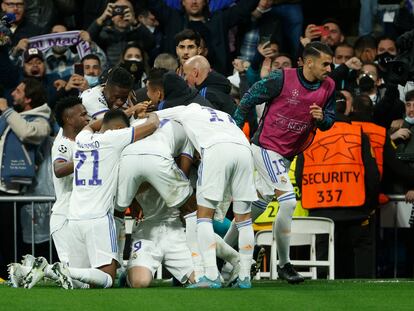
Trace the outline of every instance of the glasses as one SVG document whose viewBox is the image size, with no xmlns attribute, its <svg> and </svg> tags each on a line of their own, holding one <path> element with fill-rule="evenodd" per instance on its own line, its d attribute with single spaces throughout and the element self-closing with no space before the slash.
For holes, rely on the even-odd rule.
<svg viewBox="0 0 414 311">
<path fill-rule="evenodd" d="M 10 8 L 16 8 L 20 9 L 24 7 L 24 3 L 22 2 L 17 3 L 15 2 L 5 2 L 5 5 L 9 7 Z"/>
</svg>

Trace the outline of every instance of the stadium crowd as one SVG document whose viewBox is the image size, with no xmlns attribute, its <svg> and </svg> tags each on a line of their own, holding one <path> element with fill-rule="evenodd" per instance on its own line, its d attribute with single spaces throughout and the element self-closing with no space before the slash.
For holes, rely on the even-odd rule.
<svg viewBox="0 0 414 311">
<path fill-rule="evenodd" d="M 294 209 L 303 215 L 327 217 L 335 221 L 336 278 L 373 278 L 380 276 L 377 243 L 380 206 L 388 202 L 387 194 L 404 194 L 407 202 L 414 202 L 414 21 L 413 1 L 361 1 L 358 36 L 350 36 L 335 16 L 327 16 L 305 26 L 301 0 L 85 0 L 81 2 L 72 0 L 1 0 L 0 49 L 0 197 L 50 195 L 59 197 L 50 217 L 46 203 L 20 205 L 15 229 L 12 201 L 0 203 L 0 277 L 10 279 L 13 286 L 31 287 L 44 276 L 58 280 L 64 288 L 113 285 L 118 258 L 123 259 L 122 233 L 124 212 L 128 207 L 139 222 L 133 233 L 125 283 L 132 287 L 148 287 L 159 264 L 163 263 L 178 282 L 195 287 L 221 287 L 215 256 L 226 262 L 223 268 L 231 271 L 228 284 L 241 288 L 250 287 L 251 259 L 264 252 L 254 248 L 252 223 L 273 199 L 279 203 L 276 234 L 279 256 L 279 276 L 292 284 L 304 281 L 289 262 L 289 232 Z M 68 223 L 74 239 L 92 235 L 83 219 L 99 219 L 104 216 L 111 256 L 94 256 L 100 251 L 99 236 L 85 244 L 87 256 L 59 231 Z M 91 191 L 89 186 L 102 186 L 97 163 L 101 163 L 111 183 L 99 193 Z M 51 233 L 61 262 L 49 265 L 46 261 Z M 21 265 L 14 262 L 14 230 L 17 230 L 17 258 L 31 252 L 30 241 L 35 240 L 35 257 L 27 255 Z M 221 179 L 220 175 L 236 157 L 239 167 Z M 293 166 L 298 190 L 294 192 L 288 173 Z M 169 223 L 163 235 L 154 234 L 164 223 Z M 88 167 L 94 173 L 91 180 L 82 175 Z M 88 138 L 98 130 L 103 135 L 95 141 Z M 91 150 L 94 161 L 89 163 L 85 154 Z M 222 236 L 213 233 L 213 222 L 216 233 L 227 224 Z M 328 242 L 322 238 L 316 241 L 321 248 Z M 93 212 L 76 208 L 89 205 Z M 63 205 L 70 203 L 70 210 L 63 212 Z M 32 220 L 35 224 L 34 238 L 31 231 Z M 207 188 L 209 179 L 215 186 Z"/>
</svg>

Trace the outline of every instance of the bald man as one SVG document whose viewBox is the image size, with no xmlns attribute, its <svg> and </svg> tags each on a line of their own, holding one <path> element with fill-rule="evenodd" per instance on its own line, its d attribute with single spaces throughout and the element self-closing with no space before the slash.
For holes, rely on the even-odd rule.
<svg viewBox="0 0 414 311">
<path fill-rule="evenodd" d="M 236 104 L 231 95 L 230 96 L 231 84 L 227 78 L 219 73 L 211 69 L 210 64 L 204 56 L 197 55 L 190 58 L 184 63 L 183 68 L 184 77 L 189 85 L 196 88 L 203 97 L 210 101 L 213 105 L 215 109 L 220 110 L 229 114 L 232 115 L 236 108 Z"/>
</svg>

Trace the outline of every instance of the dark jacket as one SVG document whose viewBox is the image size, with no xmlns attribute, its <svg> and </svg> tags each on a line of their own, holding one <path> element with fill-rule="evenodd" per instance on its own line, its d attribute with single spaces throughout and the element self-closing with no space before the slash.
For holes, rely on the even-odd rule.
<svg viewBox="0 0 414 311">
<path fill-rule="evenodd" d="M 109 25 L 105 25 L 99 26 L 95 21 L 89 26 L 88 31 L 93 41 L 106 52 L 108 59 L 109 65 L 114 65 L 119 62 L 122 53 L 128 42 L 132 41 L 136 42 L 147 52 L 155 46 L 155 41 L 151 32 L 144 26 L 132 27 L 129 29 L 124 31 L 120 31 Z"/>
<path fill-rule="evenodd" d="M 384 145 L 383 154 L 384 176 L 382 182 L 382 191 L 385 193 L 389 193 L 394 191 L 394 186 L 396 183 L 401 185 L 402 183 L 404 189 L 410 189 L 414 188 L 414 168 L 409 165 L 405 162 L 397 158 L 396 149 L 392 146 L 390 138 L 387 132 Z M 350 118 L 354 121 L 367 122 L 373 123 L 371 116 L 361 115 L 354 115 Z"/>
<path fill-rule="evenodd" d="M 184 80 L 174 72 L 169 72 L 164 75 L 164 100 L 160 103 L 158 108 L 159 110 L 173 107 L 183 105 L 188 105 L 192 103 L 196 103 L 207 107 L 214 108 L 212 104 L 206 99 L 200 95 L 199 95 L 197 90 L 190 88 Z"/>
<path fill-rule="evenodd" d="M 227 9 L 216 11 L 211 14 L 208 12 L 204 13 L 206 17 L 204 25 L 208 31 L 210 37 L 206 40 L 209 50 L 209 59 L 214 69 L 221 73 L 225 74 L 230 73 L 231 68 L 231 63 L 228 39 L 228 30 L 244 20 L 250 20 L 251 13 L 256 7 L 259 1 L 257 0 L 244 0 Z M 177 10 L 168 6 L 163 0 L 152 0 L 148 2 L 148 8 L 152 11 L 163 27 L 164 38 L 163 43 L 163 51 L 170 53 L 175 54 L 175 42 L 174 38 L 176 34 L 186 28 L 191 28 L 191 24 L 186 14 L 183 10 Z"/>
<path fill-rule="evenodd" d="M 17 44 L 21 39 L 28 38 L 39 35 L 42 33 L 42 29 L 24 18 L 22 20 L 11 37 L 12 45 L 12 46 L 16 46 Z"/>
<path fill-rule="evenodd" d="M 215 109 L 225 112 L 231 115 L 233 114 L 236 108 L 236 104 L 231 95 L 230 96 L 231 87 L 231 83 L 226 77 L 219 73 L 215 71 L 211 71 L 206 78 L 201 84 L 195 87 L 199 90 L 200 95 L 204 97 L 213 105 Z"/>
<path fill-rule="evenodd" d="M 384 127 L 388 129 L 390 126 L 393 120 L 402 119 L 404 115 L 405 111 L 405 106 L 403 102 L 399 98 L 399 93 L 397 85 L 386 84 L 384 96 L 382 98 L 374 107 L 374 115 L 373 113 L 375 123 Z"/>
</svg>

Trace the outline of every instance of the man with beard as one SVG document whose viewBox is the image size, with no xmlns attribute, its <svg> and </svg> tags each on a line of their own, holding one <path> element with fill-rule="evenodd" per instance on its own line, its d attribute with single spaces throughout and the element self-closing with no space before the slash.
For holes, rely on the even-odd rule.
<svg viewBox="0 0 414 311">
<path fill-rule="evenodd" d="M 47 94 L 47 102 L 49 106 L 53 108 L 56 101 L 56 89 L 54 85 L 58 77 L 56 74 L 52 74 L 46 75 L 46 66 L 44 57 L 43 53 L 39 50 L 35 48 L 30 48 L 24 52 L 23 57 L 23 77 L 33 78 L 41 82 L 46 90 Z"/>
<path fill-rule="evenodd" d="M 34 79 L 25 78 L 12 93 L 13 103 L 13 108 L 9 106 L 6 99 L 0 97 L 0 109 L 1 113 L 0 122 L 0 160 L 1 164 L 0 173 L 1 180 L 0 187 L 0 195 L 14 195 L 23 193 L 25 185 L 30 184 L 36 173 L 35 168 L 35 157 L 38 147 L 50 133 L 49 119 L 51 111 L 46 102 L 46 94 L 42 84 Z M 0 243 L 0 277 L 7 277 L 6 264 L 12 261 L 13 253 L 13 212 L 12 203 L 1 203 L 0 208 L 0 235 L 2 238 L 2 243 Z"/>
</svg>

